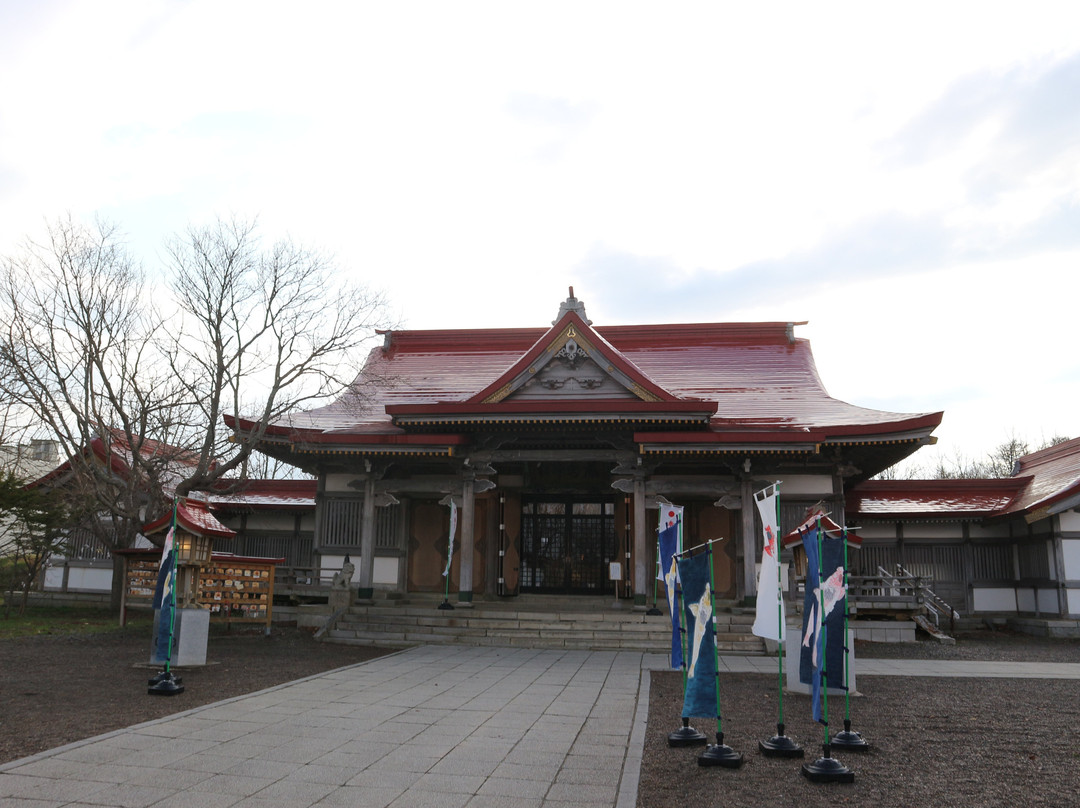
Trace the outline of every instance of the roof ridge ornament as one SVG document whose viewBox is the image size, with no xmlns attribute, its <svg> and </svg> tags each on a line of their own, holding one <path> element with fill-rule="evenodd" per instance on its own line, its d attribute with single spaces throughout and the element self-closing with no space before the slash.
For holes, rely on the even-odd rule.
<svg viewBox="0 0 1080 808">
<path fill-rule="evenodd" d="M 591 326 L 593 322 L 587 318 L 583 301 L 578 300 L 574 295 L 574 291 L 572 286 L 570 286 L 568 299 L 561 303 L 556 320 L 551 322 L 553 326 L 557 323 L 569 312 L 573 312 L 579 316 L 585 323 Z"/>
</svg>

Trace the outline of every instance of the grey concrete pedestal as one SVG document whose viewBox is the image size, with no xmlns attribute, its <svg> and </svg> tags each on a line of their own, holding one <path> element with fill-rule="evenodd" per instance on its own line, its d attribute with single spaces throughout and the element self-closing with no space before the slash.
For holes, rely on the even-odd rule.
<svg viewBox="0 0 1080 808">
<path fill-rule="evenodd" d="M 208 641 L 210 611 L 202 609 L 177 609 L 175 622 L 173 654 L 169 665 L 183 667 L 202 666 L 206 664 L 206 656 Z M 155 610 L 150 663 L 156 665 L 164 665 L 166 660 L 157 656 L 157 647 L 159 610 Z"/>
</svg>

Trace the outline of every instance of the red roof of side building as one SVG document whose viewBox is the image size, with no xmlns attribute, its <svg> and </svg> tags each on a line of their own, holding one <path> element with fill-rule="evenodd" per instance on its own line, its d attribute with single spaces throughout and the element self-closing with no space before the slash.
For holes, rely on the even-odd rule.
<svg viewBox="0 0 1080 808">
<path fill-rule="evenodd" d="M 1080 505 L 1080 437 L 1022 457 L 1018 460 L 1014 476 L 1000 479 L 899 480 L 890 481 L 867 480 L 849 490 L 845 507 L 851 518 L 899 519 L 908 518 L 945 518 L 974 519 L 1022 516 L 1031 523 L 1061 510 Z"/>
<path fill-rule="evenodd" d="M 1023 513 L 1030 522 L 1077 504 L 1076 500 L 1080 499 L 1080 438 L 1076 438 L 1022 457 L 1017 462 L 1015 477 L 1030 478 L 1030 482 L 1009 509 L 1009 513 Z"/>
<path fill-rule="evenodd" d="M 250 480 L 245 482 L 237 490 L 226 493 L 215 493 L 210 496 L 210 507 L 212 511 L 287 510 L 313 510 L 316 504 L 317 480 Z"/>
<path fill-rule="evenodd" d="M 808 340 L 795 338 L 791 323 L 686 324 L 600 327 L 591 330 L 620 357 L 620 369 L 657 393 L 652 401 L 605 401 L 566 397 L 537 402 L 509 401 L 481 404 L 476 399 L 513 373 L 564 320 L 551 329 L 483 329 L 452 331 L 401 331 L 386 334 L 386 345 L 371 352 L 357 382 L 355 393 L 271 427 L 270 434 L 290 434 L 312 442 L 388 442 L 413 439 L 425 443 L 461 441 L 457 435 L 410 435 L 392 422 L 391 412 L 409 412 L 518 411 L 531 406 L 535 411 L 555 410 L 562 412 L 630 409 L 636 412 L 702 410 L 708 428 L 653 436 L 674 442 L 745 440 L 820 442 L 833 438 L 928 434 L 940 423 L 942 413 L 901 414 L 858 407 L 830 397 L 818 376 Z M 245 421 L 233 419 L 242 429 Z"/>
<path fill-rule="evenodd" d="M 1031 479 L 1024 478 L 986 479 L 903 480 L 867 480 L 849 490 L 846 499 L 846 509 L 850 519 L 980 519 L 1005 512 Z"/>
</svg>

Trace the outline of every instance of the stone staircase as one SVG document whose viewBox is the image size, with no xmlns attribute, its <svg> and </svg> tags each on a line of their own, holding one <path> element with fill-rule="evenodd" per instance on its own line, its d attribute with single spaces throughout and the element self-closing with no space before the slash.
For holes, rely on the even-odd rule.
<svg viewBox="0 0 1080 808">
<path fill-rule="evenodd" d="M 456 605 L 452 611 L 437 608 L 443 600 L 410 597 L 408 601 L 377 601 L 374 605 L 353 606 L 338 614 L 318 636 L 327 642 L 402 647 L 434 643 L 564 649 L 627 650 L 669 654 L 671 629 L 668 615 L 650 616 L 622 602 L 617 609 L 610 600 L 547 596 L 523 596 L 505 600 L 477 601 L 470 609 Z M 763 654 L 764 642 L 750 632 L 754 612 L 717 605 L 717 642 L 721 654 Z"/>
</svg>

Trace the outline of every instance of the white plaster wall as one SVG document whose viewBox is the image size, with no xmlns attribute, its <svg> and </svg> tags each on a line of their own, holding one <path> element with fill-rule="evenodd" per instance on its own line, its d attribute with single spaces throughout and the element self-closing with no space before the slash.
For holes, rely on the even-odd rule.
<svg viewBox="0 0 1080 808">
<path fill-rule="evenodd" d="M 325 491 L 329 493 L 348 493 L 357 494 L 358 490 L 354 487 L 350 487 L 349 483 L 357 478 L 357 474 L 331 474 L 326 476 L 325 481 Z"/>
<path fill-rule="evenodd" d="M 1037 591 L 1038 606 L 1040 614 L 1058 614 L 1059 608 L 1057 588 L 1042 588 Z"/>
<path fill-rule="evenodd" d="M 896 536 L 896 529 L 894 523 L 866 523 L 858 526 L 857 534 L 867 540 L 877 539 L 890 540 L 895 540 Z"/>
<path fill-rule="evenodd" d="M 376 556 L 373 563 L 372 585 L 393 586 L 398 586 L 398 574 L 399 562 L 397 557 L 386 557 Z M 321 562 L 323 579 L 329 579 L 335 571 L 339 571 L 344 565 L 344 555 L 321 555 Z M 360 565 L 360 555 L 350 555 L 350 560 L 355 568 L 352 579 L 352 583 L 359 583 Z"/>
<path fill-rule="evenodd" d="M 63 566 L 50 566 L 45 569 L 44 584 L 45 591 L 53 590 L 60 591 L 63 585 Z"/>
<path fill-rule="evenodd" d="M 1016 592 L 1011 588 L 982 588 L 976 587 L 973 591 L 973 607 L 975 612 L 1003 612 L 1016 613 L 1017 609 Z"/>
<path fill-rule="evenodd" d="M 1063 539 L 1062 544 L 1064 567 L 1062 578 L 1065 580 L 1080 580 L 1080 539 Z"/>
<path fill-rule="evenodd" d="M 112 568 L 96 568 L 70 567 L 68 578 L 68 591 L 107 592 L 111 591 L 112 577 Z"/>
<path fill-rule="evenodd" d="M 1018 611 L 1022 613 L 1033 612 L 1036 610 L 1036 594 L 1034 588 L 1020 588 L 1016 589 L 1017 607 Z"/>
<path fill-rule="evenodd" d="M 1007 523 L 996 523 L 988 527 L 973 523 L 971 523 L 969 528 L 971 539 L 982 539 L 1009 538 L 1009 529 Z"/>
<path fill-rule="evenodd" d="M 963 539 L 963 529 L 960 522 L 921 524 L 909 522 L 904 524 L 904 534 L 905 540 L 912 539 L 936 539 L 940 540 L 957 539 Z"/>
<path fill-rule="evenodd" d="M 397 557 L 381 557 L 377 556 L 374 560 L 373 571 L 373 585 L 383 585 L 398 586 L 398 573 L 399 563 Z"/>
<path fill-rule="evenodd" d="M 1067 511 L 1058 515 L 1062 532 L 1080 532 L 1080 513 L 1073 511 Z"/>
<path fill-rule="evenodd" d="M 247 520 L 247 529 L 259 531 L 263 530 L 284 531 L 292 532 L 295 521 L 293 514 L 279 512 L 275 513 L 249 513 Z"/>
<path fill-rule="evenodd" d="M 321 555 L 320 560 L 320 564 L 322 571 L 322 577 L 327 580 L 337 571 L 341 570 L 344 564 L 345 555 Z M 350 581 L 355 583 L 359 582 L 360 566 L 360 554 L 350 555 L 350 561 L 354 566 L 354 573 Z"/>
<path fill-rule="evenodd" d="M 792 475 L 781 480 L 779 491 L 781 497 L 806 496 L 817 496 L 824 497 L 831 496 L 833 492 L 832 477 L 827 475 Z"/>
<path fill-rule="evenodd" d="M 1069 615 L 1074 616 L 1080 614 L 1080 590 L 1072 589 L 1067 590 L 1067 606 Z"/>
</svg>

